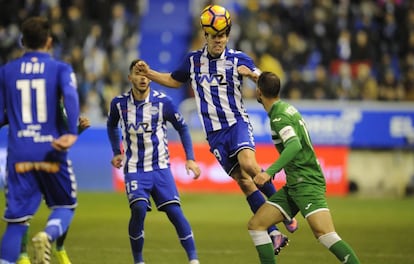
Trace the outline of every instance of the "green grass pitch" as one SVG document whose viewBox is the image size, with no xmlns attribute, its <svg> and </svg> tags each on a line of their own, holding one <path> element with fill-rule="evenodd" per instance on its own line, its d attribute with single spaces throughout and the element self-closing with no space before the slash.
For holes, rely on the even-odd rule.
<svg viewBox="0 0 414 264">
<path fill-rule="evenodd" d="M 414 200 L 406 198 L 364 198 L 351 196 L 346 198 L 329 197 L 328 201 L 333 215 L 337 231 L 342 238 L 352 245 L 363 263 L 388 264 L 414 264 Z M 182 194 L 183 209 L 193 228 L 201 264 L 227 264 L 258 263 L 257 255 L 246 229 L 246 224 L 250 214 L 245 198 L 240 194 L 187 194 Z M 79 204 L 66 241 L 66 248 L 73 264 L 119 264 L 133 263 L 130 251 L 127 230 L 129 211 L 126 199 L 123 193 L 103 193 L 81 192 L 79 196 Z M 148 213 L 145 226 L 145 236 L 144 255 L 147 264 L 177 264 L 188 263 L 185 254 L 178 241 L 173 226 L 169 223 L 165 214 L 155 210 Z M 308 263 L 312 264 L 339 263 L 332 254 L 314 239 L 303 217 L 297 216 L 300 226 L 298 231 L 288 235 L 291 241 L 289 246 L 285 248 L 277 258 L 277 263 L 288 264 Z M 44 226 L 48 211 L 43 205 L 39 212 L 31 222 L 30 232 L 31 236 Z M 1 192 L 0 209 L 4 212 L 4 196 Z M 3 220 L 0 225 L 0 233 L 4 233 L 5 223 Z M 279 226 L 281 230 L 287 233 L 283 226 Z M 28 252 L 32 252 L 31 244 Z"/>
</svg>

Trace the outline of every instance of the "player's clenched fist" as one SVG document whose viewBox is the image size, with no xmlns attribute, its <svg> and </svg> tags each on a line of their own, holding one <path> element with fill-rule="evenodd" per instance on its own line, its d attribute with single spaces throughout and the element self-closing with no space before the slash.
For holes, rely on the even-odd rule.
<svg viewBox="0 0 414 264">
<path fill-rule="evenodd" d="M 114 167 L 118 168 L 118 169 L 122 167 L 123 159 L 123 155 L 121 154 L 117 154 L 119 155 L 114 156 L 111 161 L 111 163 Z"/>
</svg>

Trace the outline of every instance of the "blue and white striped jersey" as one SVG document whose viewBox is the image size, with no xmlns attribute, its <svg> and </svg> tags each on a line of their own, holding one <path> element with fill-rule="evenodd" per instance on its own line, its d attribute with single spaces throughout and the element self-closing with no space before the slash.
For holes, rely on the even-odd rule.
<svg viewBox="0 0 414 264">
<path fill-rule="evenodd" d="M 67 154 L 60 153 L 58 157 L 51 157 L 56 154 L 51 145 L 51 141 L 65 133 L 77 134 L 77 125 L 79 114 L 79 104 L 75 74 L 69 64 L 53 59 L 50 54 L 43 52 L 26 52 L 23 56 L 12 61 L 0 68 L 0 124 L 9 122 L 8 145 L 8 159 L 14 162 L 25 161 L 44 161 L 59 158 Z M 63 99 L 64 109 L 67 115 L 67 125 L 62 120 L 60 104 Z"/>
<path fill-rule="evenodd" d="M 145 172 L 161 169 L 170 168 L 167 134 L 167 121 L 171 123 L 178 132 L 185 151 L 187 160 L 194 160 L 194 156 L 192 143 L 188 127 L 183 118 L 170 98 L 165 94 L 152 89 L 147 98 L 143 101 L 136 101 L 133 97 L 132 90 L 114 98 L 111 102 L 110 111 L 107 122 L 107 129 L 108 135 L 114 155 L 121 154 L 120 148 L 118 124 L 120 124 L 122 135 L 122 142 L 125 154 L 124 173 Z"/>
<path fill-rule="evenodd" d="M 249 122 L 247 113 L 243 103 L 241 90 L 243 77 L 238 73 L 237 68 L 243 64 L 255 73 L 260 74 L 260 70 L 255 66 L 253 61 L 249 56 L 242 52 L 226 48 L 219 58 L 212 58 L 207 51 L 207 45 L 203 48 L 189 53 L 179 68 L 172 72 L 171 76 L 176 80 L 184 83 L 190 80 L 191 85 L 194 91 L 199 115 L 206 133 L 219 130 L 230 126 L 241 120 L 247 122 Z"/>
</svg>

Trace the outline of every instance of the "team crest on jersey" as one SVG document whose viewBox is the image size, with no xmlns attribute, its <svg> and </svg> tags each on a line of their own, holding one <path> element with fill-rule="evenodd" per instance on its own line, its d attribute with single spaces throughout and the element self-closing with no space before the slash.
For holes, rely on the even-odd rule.
<svg viewBox="0 0 414 264">
<path fill-rule="evenodd" d="M 158 114 L 159 110 L 158 107 L 154 106 L 153 105 L 150 109 L 150 113 L 151 115 L 155 115 Z"/>
</svg>

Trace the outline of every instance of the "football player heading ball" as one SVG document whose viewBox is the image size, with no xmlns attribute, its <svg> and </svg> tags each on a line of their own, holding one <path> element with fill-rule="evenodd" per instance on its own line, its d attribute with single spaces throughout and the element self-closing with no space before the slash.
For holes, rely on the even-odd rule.
<svg viewBox="0 0 414 264">
<path fill-rule="evenodd" d="M 242 96 L 243 78 L 247 77 L 256 81 L 261 71 L 255 65 L 252 59 L 244 52 L 232 49 L 227 47 L 231 26 L 231 20 L 229 12 L 223 7 L 215 5 L 210 5 L 203 9 L 200 20 L 206 43 L 201 49 L 189 52 L 179 66 L 172 73 L 162 73 L 150 68 L 146 62 L 140 61 L 135 66 L 140 73 L 150 79 L 164 86 L 174 88 L 182 87 L 184 83 L 189 83 L 193 89 L 197 105 L 197 109 L 212 153 L 228 175 L 235 180 L 244 194 L 252 211 L 256 212 L 260 206 L 265 203 L 265 196 L 270 197 L 277 191 L 270 180 L 259 187 L 254 183 L 253 177 L 263 170 L 256 161 L 255 152 L 255 146 L 252 127 L 243 102 Z M 267 230 L 273 242 L 275 254 L 278 254 L 281 248 L 287 245 L 289 239 L 273 226 Z M 297 228 L 297 222 L 293 217 L 283 221 L 289 232 L 294 232 Z"/>
</svg>

